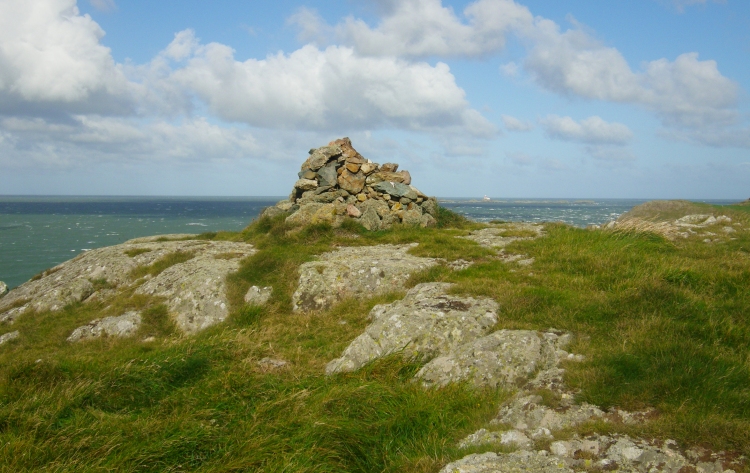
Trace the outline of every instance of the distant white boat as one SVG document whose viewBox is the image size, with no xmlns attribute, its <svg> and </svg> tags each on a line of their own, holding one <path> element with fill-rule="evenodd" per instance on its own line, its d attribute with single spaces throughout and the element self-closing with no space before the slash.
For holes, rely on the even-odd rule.
<svg viewBox="0 0 750 473">
<path fill-rule="evenodd" d="M 485 201 L 491 201 L 490 197 L 489 197 L 486 195 L 485 194 L 482 200 Z"/>
</svg>

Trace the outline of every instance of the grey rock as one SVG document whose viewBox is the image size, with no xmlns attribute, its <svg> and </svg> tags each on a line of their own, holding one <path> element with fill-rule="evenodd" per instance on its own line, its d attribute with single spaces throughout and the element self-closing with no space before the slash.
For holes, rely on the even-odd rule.
<svg viewBox="0 0 750 473">
<path fill-rule="evenodd" d="M 273 206 L 265 208 L 261 213 L 260 218 L 266 217 L 271 218 L 292 211 L 293 203 L 287 199 L 286 199 L 279 202 Z"/>
<path fill-rule="evenodd" d="M 426 214 L 423 214 L 420 220 L 420 226 L 424 228 L 431 228 L 437 226 L 437 222 L 434 217 L 430 214 L 428 213 L 424 213 Z"/>
<path fill-rule="evenodd" d="M 416 192 L 409 186 L 398 182 L 382 181 L 372 185 L 373 189 L 383 193 L 385 193 L 398 198 L 405 197 L 411 200 L 416 200 L 418 196 Z"/>
<path fill-rule="evenodd" d="M 104 336 L 123 338 L 133 336 L 137 331 L 141 324 L 141 316 L 139 312 L 131 311 L 116 317 L 108 317 L 101 319 L 96 319 L 83 326 L 76 328 L 67 339 L 68 342 L 77 342 L 88 339 L 97 338 Z"/>
<path fill-rule="evenodd" d="M 514 241 L 535 239 L 543 235 L 543 225 L 528 223 L 515 222 L 511 223 L 498 224 L 482 229 L 473 231 L 467 236 L 459 237 L 475 241 L 482 246 L 490 248 L 503 248 Z M 526 231 L 533 232 L 535 236 L 524 237 L 512 236 L 503 236 L 503 232 Z"/>
<path fill-rule="evenodd" d="M 15 331 L 7 333 L 0 335 L 0 345 L 2 345 L 12 340 L 19 338 L 20 334 L 19 331 Z"/>
<path fill-rule="evenodd" d="M 311 180 L 316 178 L 317 174 L 313 171 L 312 171 L 308 169 L 301 171 L 297 174 L 300 179 L 306 179 Z"/>
<path fill-rule="evenodd" d="M 347 297 L 369 297 L 374 294 L 402 290 L 405 282 L 414 272 L 424 270 L 439 263 L 432 258 L 422 258 L 410 255 L 406 252 L 416 244 L 405 245 L 382 245 L 363 247 L 345 247 L 319 256 L 317 261 L 301 264 L 299 271 L 300 275 L 298 287 L 292 298 L 294 311 L 322 310 Z M 364 214 L 360 221 L 364 220 Z"/>
<path fill-rule="evenodd" d="M 6 284 L 2 281 L 0 281 L 0 298 L 4 296 L 8 291 L 8 288 Z"/>
<path fill-rule="evenodd" d="M 345 350 L 341 357 L 330 362 L 325 369 L 328 374 L 357 370 L 369 362 L 392 353 L 402 352 L 404 356 L 425 361 L 440 355 L 448 353 L 485 335 L 497 321 L 497 303 L 487 298 L 476 299 L 445 294 L 451 285 L 447 283 L 423 283 L 412 288 L 402 300 L 389 304 L 375 306 L 369 314 L 372 323 Z"/>
<path fill-rule="evenodd" d="M 525 395 L 521 394 L 509 404 L 502 407 L 497 417 L 493 422 L 508 425 L 512 428 L 524 432 L 533 432 L 543 428 L 552 431 L 556 431 L 572 427 L 591 420 L 604 418 L 605 412 L 593 405 L 585 403 L 578 405 L 563 406 L 558 409 L 553 409 L 542 404 L 542 398 L 537 395 Z"/>
<path fill-rule="evenodd" d="M 305 203 L 304 205 L 300 205 L 300 208 L 284 220 L 291 225 L 304 226 L 308 225 L 311 223 L 316 212 L 325 204 L 321 203 Z"/>
<path fill-rule="evenodd" d="M 320 186 L 326 186 L 331 187 L 336 186 L 337 182 L 337 178 L 336 163 L 330 163 L 320 169 L 317 174 L 319 180 Z"/>
<path fill-rule="evenodd" d="M 147 281 L 134 292 L 138 294 L 145 294 L 165 298 L 178 328 L 187 333 L 193 333 L 225 320 L 228 314 L 225 277 L 229 273 L 238 270 L 240 258 L 252 255 L 255 251 L 251 245 L 233 242 L 212 241 L 189 261 L 168 268 L 157 276 Z M 216 258 L 220 255 L 231 255 L 231 258 Z"/>
<path fill-rule="evenodd" d="M 372 231 L 376 231 L 381 229 L 381 220 L 374 208 L 367 208 L 361 215 L 360 222 L 366 229 Z"/>
<path fill-rule="evenodd" d="M 424 213 L 428 214 L 434 218 L 437 218 L 438 211 L 438 207 L 437 200 L 433 198 L 429 198 L 423 202 L 422 202 L 421 206 Z"/>
<path fill-rule="evenodd" d="M 99 299 L 107 294 L 113 294 L 120 288 L 134 283 L 130 275 L 131 271 L 139 266 L 149 265 L 170 253 L 181 252 L 200 254 L 234 253 L 239 252 L 244 255 L 249 255 L 254 251 L 251 246 L 243 243 L 213 242 L 181 239 L 192 235 L 163 235 L 133 239 L 123 244 L 86 251 L 72 259 L 46 271 L 37 279 L 25 283 L 12 291 L 0 300 L 0 321 L 11 322 L 27 309 L 42 311 L 48 310 L 57 311 L 68 304 L 88 300 L 96 291 Z M 110 289 L 97 292 L 97 283 L 104 281 Z M 145 251 L 132 257 L 126 253 Z M 25 301 L 21 307 L 10 308 Z"/>
<path fill-rule="evenodd" d="M 384 172 L 395 172 L 398 170 L 399 164 L 395 163 L 385 163 L 379 168 Z"/>
<path fill-rule="evenodd" d="M 547 367 L 553 354 L 554 346 L 543 339 L 535 331 L 519 330 L 500 330 L 462 346 L 447 354 L 436 358 L 429 362 L 415 376 L 421 379 L 424 385 L 430 387 L 441 387 L 448 384 L 465 380 L 478 387 L 485 386 L 507 388 L 515 388 L 525 385 L 529 378 L 539 370 Z"/>
<path fill-rule="evenodd" d="M 507 454 L 498 454 L 491 452 L 480 454 L 473 454 L 451 463 L 441 469 L 439 473 L 567 473 L 573 473 L 572 469 L 568 467 L 557 458 L 550 455 L 545 451 L 538 452 L 534 451 L 519 451 Z"/>
<path fill-rule="evenodd" d="M 317 171 L 327 163 L 330 159 L 342 154 L 341 148 L 337 146 L 326 146 L 315 149 L 301 167 L 302 170 L 309 169 L 313 171 Z"/>
<path fill-rule="evenodd" d="M 513 446 L 522 449 L 530 449 L 532 446 L 532 440 L 524 433 L 517 430 L 512 430 L 504 432 L 494 432 L 481 429 L 465 438 L 458 444 L 459 448 L 465 448 L 490 444 L 497 444 L 507 446 Z"/>
<path fill-rule="evenodd" d="M 273 291 L 272 287 L 267 287 L 251 286 L 248 290 L 244 297 L 244 301 L 248 304 L 253 305 L 265 305 L 272 295 Z"/>
<path fill-rule="evenodd" d="M 387 203 L 381 200 L 368 199 L 367 201 L 357 203 L 356 205 L 363 213 L 372 208 L 376 213 L 379 218 L 381 218 L 388 213 L 390 213 L 390 209 Z"/>
<path fill-rule="evenodd" d="M 420 226 L 422 222 L 422 213 L 416 210 L 407 210 L 403 215 L 402 220 L 402 224 L 410 226 Z"/>
</svg>

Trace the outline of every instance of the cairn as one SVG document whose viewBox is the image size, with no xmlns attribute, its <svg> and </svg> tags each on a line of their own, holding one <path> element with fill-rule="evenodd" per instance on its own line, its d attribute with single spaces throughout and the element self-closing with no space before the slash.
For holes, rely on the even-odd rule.
<svg viewBox="0 0 750 473">
<path fill-rule="evenodd" d="M 396 163 L 377 164 L 365 158 L 353 148 L 349 138 L 341 138 L 319 148 L 309 150 L 309 156 L 302 165 L 296 182 L 288 200 L 280 201 L 276 206 L 265 209 L 262 215 L 271 217 L 288 212 L 287 222 L 297 225 L 328 223 L 335 227 L 339 226 L 348 218 L 354 219 L 369 230 L 387 229 L 396 224 L 430 227 L 436 225 L 437 203 L 435 197 L 428 197 L 411 184 L 411 174 L 405 170 L 399 171 Z"/>
</svg>

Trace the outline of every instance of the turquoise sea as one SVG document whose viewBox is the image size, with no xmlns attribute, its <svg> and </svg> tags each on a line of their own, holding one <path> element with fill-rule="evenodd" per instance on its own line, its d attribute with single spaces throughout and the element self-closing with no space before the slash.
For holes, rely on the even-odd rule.
<svg viewBox="0 0 750 473">
<path fill-rule="evenodd" d="M 12 288 L 21 284 L 43 270 L 65 261 L 86 250 L 117 244 L 136 237 L 170 233 L 200 233 L 221 230 L 237 231 L 248 225 L 264 207 L 272 205 L 283 197 L 212 198 L 208 197 L 55 197 L 0 196 L 0 280 Z M 502 220 L 511 221 L 561 221 L 578 226 L 606 222 L 644 201 L 607 199 L 588 200 L 534 199 L 493 199 L 489 202 L 469 199 L 440 199 L 442 205 L 478 221 Z M 715 201 L 715 203 L 732 203 L 727 201 Z"/>
</svg>

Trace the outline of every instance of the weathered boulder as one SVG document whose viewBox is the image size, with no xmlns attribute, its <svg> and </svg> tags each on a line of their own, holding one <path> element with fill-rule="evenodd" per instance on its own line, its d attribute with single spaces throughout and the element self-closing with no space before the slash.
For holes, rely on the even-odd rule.
<svg viewBox="0 0 750 473">
<path fill-rule="evenodd" d="M 142 319 L 140 313 L 136 311 L 130 311 L 116 317 L 109 317 L 93 320 L 86 325 L 76 328 L 66 340 L 70 342 L 77 342 L 88 339 L 98 338 L 105 336 L 123 338 L 133 336 L 137 331 L 141 324 Z"/>
<path fill-rule="evenodd" d="M 363 334 L 356 338 L 345 350 L 341 357 L 330 362 L 325 369 L 328 374 L 357 370 L 369 362 L 392 353 L 402 352 L 407 357 L 426 361 L 439 355 L 448 353 L 487 334 L 497 321 L 497 303 L 489 299 L 478 299 L 445 294 L 451 285 L 447 283 L 423 283 L 411 289 L 402 300 L 389 304 L 375 306 L 368 316 L 372 321 Z"/>
<path fill-rule="evenodd" d="M 321 187 L 332 187 L 336 186 L 337 182 L 337 175 L 336 164 L 337 163 L 333 162 L 326 165 L 319 170 L 317 174 L 317 178 Z"/>
<path fill-rule="evenodd" d="M 382 245 L 363 247 L 345 247 L 319 256 L 318 260 L 302 264 L 299 269 L 300 275 L 298 287 L 292 297 L 294 311 L 320 310 L 327 308 L 342 298 L 360 296 L 368 297 L 374 294 L 402 290 L 405 282 L 414 272 L 423 270 L 438 264 L 438 260 L 413 256 L 406 252 L 416 244 L 405 245 Z"/>
<path fill-rule="evenodd" d="M 305 161 L 301 167 L 302 170 L 307 170 L 316 171 L 323 167 L 331 158 L 342 155 L 341 147 L 336 146 L 331 146 L 329 145 L 313 150 L 309 158 Z"/>
<path fill-rule="evenodd" d="M 346 168 L 338 177 L 338 183 L 341 188 L 352 194 L 357 194 L 361 192 L 365 184 L 365 177 L 364 173 L 358 172 L 353 172 Z"/>
<path fill-rule="evenodd" d="M 544 405 L 541 396 L 530 394 L 521 394 L 510 403 L 502 407 L 497 417 L 493 422 L 508 425 L 517 430 L 528 433 L 533 436 L 542 431 L 556 431 L 572 427 L 591 420 L 605 417 L 605 412 L 593 405 L 585 403 L 578 405 L 570 403 L 565 403 L 557 410 Z"/>
<path fill-rule="evenodd" d="M 14 331 L 12 332 L 11 332 L 0 335 L 0 345 L 2 345 L 12 340 L 19 338 L 20 334 L 19 331 Z"/>
<path fill-rule="evenodd" d="M 304 226 L 313 223 L 313 218 L 318 210 L 325 204 L 321 203 L 314 203 L 310 202 L 300 206 L 298 210 L 286 218 L 285 221 L 290 224 L 295 225 Z"/>
<path fill-rule="evenodd" d="M 244 297 L 245 302 L 250 305 L 265 305 L 272 295 L 273 292 L 273 288 L 269 286 L 265 287 L 251 286 L 248 290 Z"/>
<path fill-rule="evenodd" d="M 221 320 L 226 316 L 226 296 L 224 288 L 224 279 L 227 274 L 239 268 L 239 260 L 254 253 L 253 247 L 246 243 L 196 240 L 172 240 L 186 235 L 164 235 L 131 240 L 123 244 L 88 251 L 43 273 L 38 277 L 9 292 L 7 296 L 0 300 L 0 321 L 11 322 L 28 309 L 40 311 L 48 310 L 56 311 L 70 303 L 105 299 L 123 288 L 138 287 L 136 293 L 164 296 L 181 329 L 190 332 Z M 167 256 L 174 254 L 186 255 L 192 259 L 174 264 L 152 279 L 150 275 L 136 280 L 133 271 L 137 268 L 150 265 Z M 203 322 L 195 324 L 179 322 L 195 317 Z"/>
<path fill-rule="evenodd" d="M 372 185 L 373 189 L 383 193 L 385 193 L 398 198 L 405 197 L 410 200 L 416 200 L 418 196 L 416 192 L 408 185 L 399 182 L 383 181 Z"/>
<path fill-rule="evenodd" d="M 547 452 L 520 451 L 506 454 L 498 454 L 491 452 L 480 454 L 472 454 L 445 466 L 439 473 L 559 473 L 573 473 L 572 469 L 568 467 L 556 457 L 547 454 Z"/>
<path fill-rule="evenodd" d="M 0 281 L 0 298 L 4 296 L 8 291 L 7 285 L 2 281 Z"/>
</svg>

